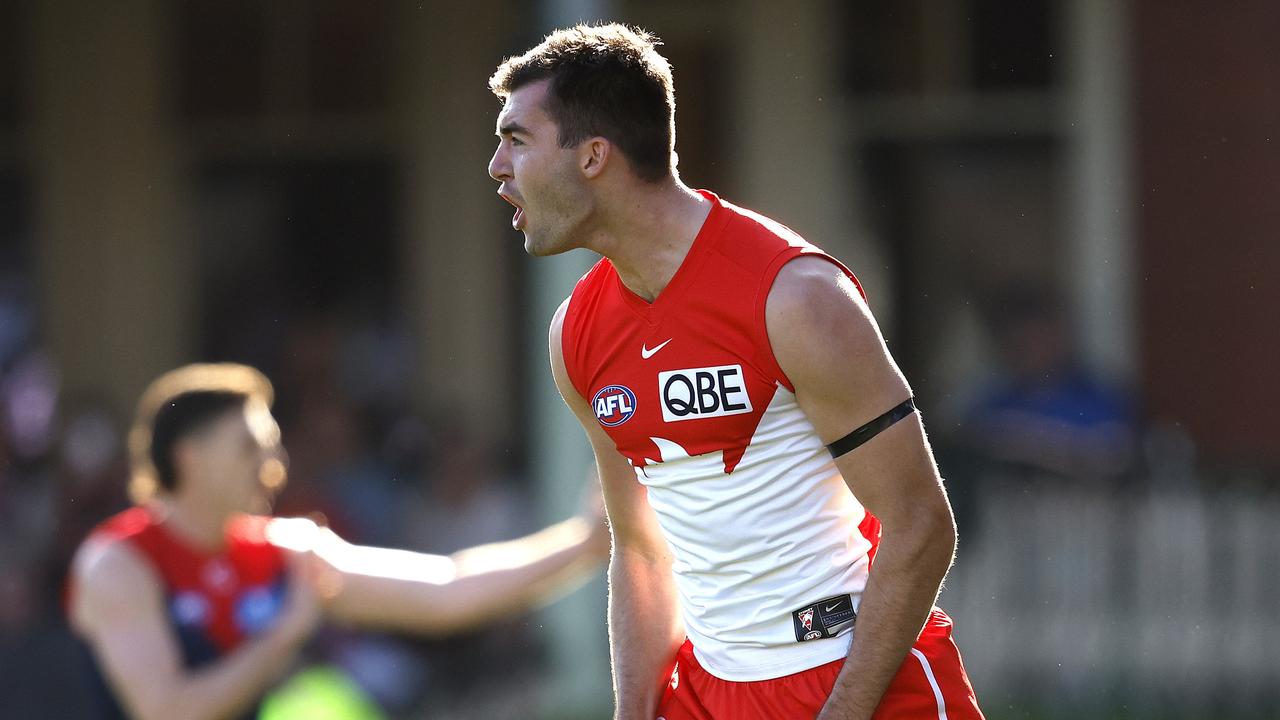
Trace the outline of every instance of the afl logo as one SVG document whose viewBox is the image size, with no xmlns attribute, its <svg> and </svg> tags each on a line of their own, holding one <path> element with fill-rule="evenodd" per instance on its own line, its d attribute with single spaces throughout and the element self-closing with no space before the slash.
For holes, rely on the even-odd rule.
<svg viewBox="0 0 1280 720">
<path fill-rule="evenodd" d="M 603 426 L 610 427 L 617 426 L 627 421 L 634 415 L 636 406 L 636 396 L 629 388 L 619 385 L 610 385 L 603 388 L 594 396 L 593 405 L 597 419 Z"/>
</svg>

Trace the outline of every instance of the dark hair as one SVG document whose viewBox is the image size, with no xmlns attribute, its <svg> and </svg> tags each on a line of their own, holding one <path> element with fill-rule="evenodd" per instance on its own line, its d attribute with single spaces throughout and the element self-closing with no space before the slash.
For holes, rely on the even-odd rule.
<svg viewBox="0 0 1280 720">
<path fill-rule="evenodd" d="M 265 376 L 252 367 L 230 363 L 187 365 L 168 372 L 152 382 L 141 396 L 129 437 L 131 472 L 129 495 L 137 504 L 151 499 L 158 490 L 173 491 L 177 483 L 173 463 L 173 448 L 178 441 L 193 434 L 224 413 L 256 402 L 270 408 L 274 395 L 273 388 Z"/>
<path fill-rule="evenodd" d="M 493 93 L 504 100 L 518 88 L 546 79 L 551 79 L 546 110 L 558 126 L 558 141 L 561 147 L 570 147 L 593 135 L 609 139 L 625 155 L 640 178 L 654 183 L 672 174 L 675 99 L 670 64 L 654 49 L 661 44 L 657 37 L 642 30 L 615 23 L 594 26 L 580 25 L 555 31 L 523 55 L 504 60 L 488 83 Z"/>
<path fill-rule="evenodd" d="M 249 398 L 248 394 L 232 391 L 197 391 L 181 394 L 171 399 L 156 412 L 152 427 L 150 450 L 150 457 L 159 486 L 167 491 L 174 491 L 177 481 L 173 458 L 173 448 L 181 440 L 197 433 L 225 414 L 243 408 Z"/>
</svg>

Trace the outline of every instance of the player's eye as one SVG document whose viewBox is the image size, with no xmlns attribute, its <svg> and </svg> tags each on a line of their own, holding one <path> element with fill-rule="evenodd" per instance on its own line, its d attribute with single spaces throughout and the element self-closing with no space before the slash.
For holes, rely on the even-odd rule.
<svg viewBox="0 0 1280 720">
<path fill-rule="evenodd" d="M 511 142 L 513 146 L 521 146 L 525 144 L 522 140 L 514 136 L 511 137 Z"/>
</svg>

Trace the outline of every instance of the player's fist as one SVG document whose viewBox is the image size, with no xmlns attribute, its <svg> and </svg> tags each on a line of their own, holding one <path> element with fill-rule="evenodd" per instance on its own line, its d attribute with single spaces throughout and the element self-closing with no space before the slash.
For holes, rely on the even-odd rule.
<svg viewBox="0 0 1280 720">
<path fill-rule="evenodd" d="M 319 624 L 323 609 L 320 592 L 321 583 L 317 574 L 322 571 L 317 564 L 318 559 L 312 550 L 286 550 L 288 569 L 288 588 L 284 609 L 279 620 L 279 631 L 287 638 L 299 644 L 309 638 Z"/>
</svg>

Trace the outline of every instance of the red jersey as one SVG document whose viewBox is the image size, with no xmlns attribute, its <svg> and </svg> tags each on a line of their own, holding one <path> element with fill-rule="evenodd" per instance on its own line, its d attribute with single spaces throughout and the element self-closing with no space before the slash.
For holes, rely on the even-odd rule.
<svg viewBox="0 0 1280 720">
<path fill-rule="evenodd" d="M 183 663 L 189 669 L 197 668 L 233 651 L 247 639 L 269 628 L 283 609 L 287 588 L 285 551 L 267 541 L 265 533 L 270 517 L 238 516 L 227 524 L 225 545 L 221 551 L 209 552 L 196 548 L 169 530 L 150 507 L 134 507 L 105 520 L 90 534 L 88 542 L 125 542 L 150 565 L 164 588 L 169 620 L 181 650 Z M 105 718 L 122 716 L 118 707 L 104 708 Z M 106 705 L 115 705 L 108 693 L 103 699 Z M 105 689 L 100 670 L 96 681 Z"/>
<path fill-rule="evenodd" d="M 686 628 L 700 664 L 718 677 L 739 682 L 779 677 L 845 657 L 879 527 L 850 491 L 828 450 L 796 403 L 793 386 L 774 358 L 765 323 L 765 300 L 782 265 L 804 254 L 827 259 L 856 281 L 847 269 L 782 225 L 701 191 L 713 207 L 676 274 L 653 302 L 647 302 L 626 288 L 608 259 L 602 259 L 576 284 L 563 320 L 563 352 L 567 374 L 621 454 L 633 464 L 673 552 L 675 577 Z"/>
</svg>

